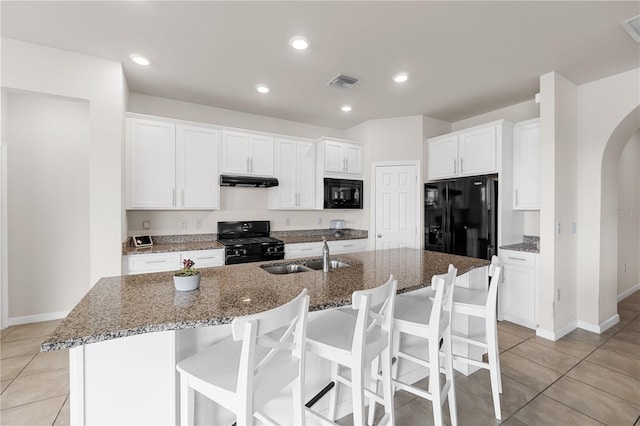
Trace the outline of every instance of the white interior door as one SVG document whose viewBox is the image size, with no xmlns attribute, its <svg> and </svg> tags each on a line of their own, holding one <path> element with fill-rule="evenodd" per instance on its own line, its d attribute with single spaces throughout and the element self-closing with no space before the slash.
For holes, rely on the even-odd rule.
<svg viewBox="0 0 640 426">
<path fill-rule="evenodd" d="M 417 192 L 417 167 L 414 163 L 409 165 L 375 165 L 375 249 L 404 248 L 418 248 L 418 236 L 419 214 L 417 207 L 419 196 Z"/>
</svg>

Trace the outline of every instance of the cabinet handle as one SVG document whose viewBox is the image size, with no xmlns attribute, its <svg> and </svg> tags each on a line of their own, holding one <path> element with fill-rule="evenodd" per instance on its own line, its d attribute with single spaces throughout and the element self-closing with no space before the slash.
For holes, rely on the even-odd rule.
<svg viewBox="0 0 640 426">
<path fill-rule="evenodd" d="M 350 245 L 343 245 L 342 247 L 346 248 L 349 247 L 353 247 L 353 244 L 348 244 Z"/>
<path fill-rule="evenodd" d="M 508 255 L 507 259 L 512 260 L 525 261 L 528 259 L 518 258 L 517 258 L 509 256 Z"/>
<path fill-rule="evenodd" d="M 460 161 L 460 173 L 463 173 L 463 158 L 461 158 Z"/>
<path fill-rule="evenodd" d="M 458 173 L 457 172 L 457 160 L 455 159 L 453 160 L 454 174 Z"/>
<path fill-rule="evenodd" d="M 173 206 L 176 206 L 176 190 L 174 187 L 172 190 L 172 202 Z"/>
<path fill-rule="evenodd" d="M 214 259 L 217 257 L 213 256 L 208 256 L 206 257 L 201 257 L 195 258 L 198 260 Z"/>
<path fill-rule="evenodd" d="M 185 195 L 184 188 L 182 188 L 181 191 L 181 204 L 184 208 L 185 204 Z"/>
<path fill-rule="evenodd" d="M 314 249 L 312 248 L 303 248 L 299 250 L 303 251 L 310 251 Z"/>
<path fill-rule="evenodd" d="M 349 171 L 348 158 L 345 158 L 346 168 L 345 166 L 345 171 L 349 172 L 347 171 Z"/>
<path fill-rule="evenodd" d="M 147 261 L 144 263 L 148 264 L 152 264 L 165 263 L 168 261 L 164 260 L 157 260 L 153 261 Z"/>
<path fill-rule="evenodd" d="M 519 203 L 518 202 L 518 189 L 516 189 L 515 192 L 515 204 L 517 207 Z"/>
<path fill-rule="evenodd" d="M 248 156 L 246 160 L 246 165 L 247 173 L 250 173 L 250 162 L 249 164 L 250 159 Z"/>
<path fill-rule="evenodd" d="M 253 159 L 254 158 L 250 157 L 250 172 L 253 173 Z"/>
</svg>

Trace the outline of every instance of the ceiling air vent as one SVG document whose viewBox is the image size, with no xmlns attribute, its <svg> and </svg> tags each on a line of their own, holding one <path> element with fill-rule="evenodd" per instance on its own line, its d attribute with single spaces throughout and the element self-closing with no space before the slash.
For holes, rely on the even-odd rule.
<svg viewBox="0 0 640 426">
<path fill-rule="evenodd" d="M 623 27 L 625 28 L 636 43 L 640 43 L 640 15 L 622 22 Z"/>
<path fill-rule="evenodd" d="M 341 74 L 328 83 L 328 85 L 334 87 L 344 89 L 350 89 L 361 81 L 356 78 L 351 77 Z"/>
</svg>

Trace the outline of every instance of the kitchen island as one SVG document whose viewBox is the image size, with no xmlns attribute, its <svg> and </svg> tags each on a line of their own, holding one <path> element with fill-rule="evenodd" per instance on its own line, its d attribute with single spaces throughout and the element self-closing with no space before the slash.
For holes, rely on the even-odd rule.
<svg viewBox="0 0 640 426">
<path fill-rule="evenodd" d="M 398 294 L 429 286 L 432 275 L 445 273 L 450 262 L 456 266 L 463 283 L 467 272 L 489 264 L 483 260 L 412 249 L 363 252 L 333 256 L 351 266 L 332 270 L 327 273 L 313 271 L 284 275 L 273 275 L 262 269 L 261 265 L 293 261 L 253 263 L 202 269 L 200 289 L 190 292 L 174 291 L 171 272 L 103 278 L 83 298 L 42 346 L 43 351 L 70 348 L 71 424 L 174 424 L 177 417 L 177 382 L 176 363 L 204 347 L 230 335 L 229 323 L 236 317 L 264 311 L 286 303 L 307 287 L 310 298 L 310 311 L 320 311 L 350 304 L 352 291 L 382 285 L 392 273 L 398 280 Z M 328 382 L 321 373 L 325 367 L 311 358 L 307 364 L 308 378 L 307 382 L 308 396 L 312 396 Z M 200 419 L 226 419 L 223 413 L 212 412 L 203 406 Z M 306 259 L 298 259 L 292 262 L 302 262 Z"/>
</svg>

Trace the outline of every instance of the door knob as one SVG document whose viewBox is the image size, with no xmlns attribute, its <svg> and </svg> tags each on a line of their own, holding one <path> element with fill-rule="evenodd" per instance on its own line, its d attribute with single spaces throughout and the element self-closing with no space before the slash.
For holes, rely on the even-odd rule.
<svg viewBox="0 0 640 426">
<path fill-rule="evenodd" d="M 377 238 L 381 238 L 382 236 L 382 234 L 377 234 Z"/>
</svg>

